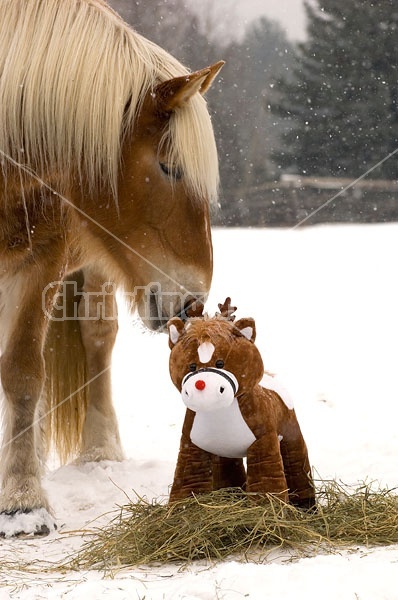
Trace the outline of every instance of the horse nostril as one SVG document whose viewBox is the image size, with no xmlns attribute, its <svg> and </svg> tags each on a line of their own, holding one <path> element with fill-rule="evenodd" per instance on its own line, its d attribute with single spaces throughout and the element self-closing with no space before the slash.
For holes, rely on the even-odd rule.
<svg viewBox="0 0 398 600">
<path fill-rule="evenodd" d="M 196 390 L 197 389 L 201 391 L 201 390 L 205 389 L 206 386 L 205 381 L 201 380 L 197 380 L 195 383 Z"/>
<path fill-rule="evenodd" d="M 203 317 L 204 304 L 202 299 L 192 296 L 188 296 L 185 302 L 180 315 L 183 321 L 187 320 L 188 318 L 199 317 Z"/>
</svg>

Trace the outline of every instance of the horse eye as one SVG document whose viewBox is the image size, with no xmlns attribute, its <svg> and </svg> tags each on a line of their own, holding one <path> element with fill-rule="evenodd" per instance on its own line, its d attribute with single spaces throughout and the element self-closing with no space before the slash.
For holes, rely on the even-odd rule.
<svg viewBox="0 0 398 600">
<path fill-rule="evenodd" d="M 195 372 L 197 370 L 197 366 L 196 363 L 193 363 L 189 365 L 189 369 L 191 372 Z"/>
<path fill-rule="evenodd" d="M 178 180 L 182 178 L 182 172 L 178 167 L 174 166 L 170 166 L 164 163 L 159 163 L 162 171 L 169 177 Z"/>
<path fill-rule="evenodd" d="M 222 359 L 218 359 L 220 360 L 217 360 L 215 364 L 216 368 L 222 369 L 224 366 L 224 361 Z"/>
</svg>

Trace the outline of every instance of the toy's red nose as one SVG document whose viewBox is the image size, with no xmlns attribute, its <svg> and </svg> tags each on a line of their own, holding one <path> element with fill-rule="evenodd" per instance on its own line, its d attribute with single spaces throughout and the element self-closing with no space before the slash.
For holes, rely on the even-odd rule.
<svg viewBox="0 0 398 600">
<path fill-rule="evenodd" d="M 196 389 L 201 390 L 203 390 L 206 386 L 205 381 L 201 380 L 197 380 L 195 383 L 195 385 Z"/>
</svg>

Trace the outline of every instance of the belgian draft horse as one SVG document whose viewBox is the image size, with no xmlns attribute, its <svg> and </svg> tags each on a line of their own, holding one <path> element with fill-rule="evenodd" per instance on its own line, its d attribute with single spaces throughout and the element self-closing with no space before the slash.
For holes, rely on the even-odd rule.
<svg viewBox="0 0 398 600">
<path fill-rule="evenodd" d="M 117 423 L 111 400 L 110 369 L 111 352 L 118 327 L 114 288 L 127 290 L 145 323 L 154 330 L 164 325 L 170 317 L 181 312 L 185 299 L 208 294 L 212 271 L 212 250 L 208 207 L 217 195 L 218 167 L 213 131 L 204 95 L 223 63 L 191 73 L 162 49 L 133 31 L 101 0 L 2 0 L 0 29 L 0 309 L 1 378 L 5 399 L 0 508 L 0 535 L 47 534 L 55 525 L 41 482 L 41 467 L 51 441 L 64 461 L 71 456 L 83 461 L 123 459 Z"/>
</svg>

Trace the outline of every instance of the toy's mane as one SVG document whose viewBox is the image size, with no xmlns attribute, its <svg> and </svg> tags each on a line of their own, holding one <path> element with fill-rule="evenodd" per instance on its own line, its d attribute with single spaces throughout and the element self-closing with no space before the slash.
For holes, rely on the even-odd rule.
<svg viewBox="0 0 398 600">
<path fill-rule="evenodd" d="M 95 191 L 106 184 L 116 194 L 121 148 L 125 135 L 132 129 L 144 97 L 159 82 L 188 73 L 186 68 L 161 48 L 145 39 L 133 30 L 101 0 L 2 0 L 0 26 L 0 149 L 3 158 L 8 155 L 13 160 L 40 171 L 42 175 L 71 173 L 72 168 Z M 169 164 L 176 164 L 183 170 L 185 182 L 197 197 L 214 200 L 217 194 L 218 176 L 217 156 L 213 132 L 205 101 L 198 93 L 171 117 L 165 138 Z"/>
<path fill-rule="evenodd" d="M 237 339 L 233 332 L 233 324 L 225 318 L 218 316 L 210 318 L 206 316 L 204 318 L 196 319 L 196 318 L 188 320 L 185 330 L 185 334 L 182 339 L 182 343 L 185 345 L 189 345 L 194 339 L 199 343 L 205 339 L 210 340 L 217 348 L 217 344 L 224 342 L 231 342 Z"/>
</svg>

